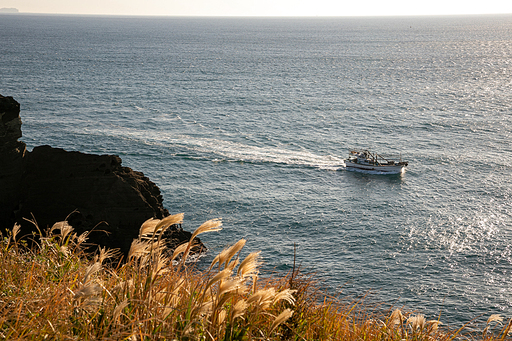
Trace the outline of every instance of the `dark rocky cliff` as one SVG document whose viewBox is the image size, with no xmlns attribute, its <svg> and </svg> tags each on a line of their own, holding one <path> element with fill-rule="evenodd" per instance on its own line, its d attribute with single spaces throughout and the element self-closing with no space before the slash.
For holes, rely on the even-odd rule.
<svg viewBox="0 0 512 341">
<path fill-rule="evenodd" d="M 96 155 L 73 152 L 47 146 L 36 147 L 30 152 L 26 150 L 26 145 L 18 140 L 21 136 L 20 105 L 11 97 L 0 96 L 0 227 L 2 231 L 13 226 L 16 222 L 22 225 L 22 233 L 27 234 L 34 230 L 34 226 L 25 220 L 34 217 L 42 231 L 59 221 L 67 220 L 79 234 L 85 231 L 92 231 L 89 237 L 89 243 L 115 248 L 120 248 L 123 253 L 127 252 L 133 239 L 137 237 L 141 223 L 150 218 L 163 218 L 169 214 L 162 204 L 162 198 L 159 188 L 141 173 L 121 165 L 121 159 L 114 155 Z M 190 233 L 184 232 L 183 241 L 190 237 Z"/>
<path fill-rule="evenodd" d="M 0 227 L 3 230 L 7 227 L 11 228 L 14 221 L 14 213 L 21 199 L 21 181 L 23 170 L 23 161 L 26 151 L 26 144 L 17 140 L 22 136 L 21 127 L 21 120 L 19 116 L 20 106 L 12 97 L 4 97 L 0 95 Z"/>
</svg>

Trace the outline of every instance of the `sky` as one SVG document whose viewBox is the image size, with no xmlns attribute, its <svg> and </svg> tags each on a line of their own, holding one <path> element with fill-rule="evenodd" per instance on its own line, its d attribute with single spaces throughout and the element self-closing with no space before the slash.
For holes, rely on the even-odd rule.
<svg viewBox="0 0 512 341">
<path fill-rule="evenodd" d="M 379 16 L 402 15 L 439 15 L 512 13 L 512 0 L 506 0 L 85 0 L 0 0 L 0 8 L 15 8 L 24 13 L 82 14 L 103 15 L 148 15 L 171 16 Z"/>
</svg>

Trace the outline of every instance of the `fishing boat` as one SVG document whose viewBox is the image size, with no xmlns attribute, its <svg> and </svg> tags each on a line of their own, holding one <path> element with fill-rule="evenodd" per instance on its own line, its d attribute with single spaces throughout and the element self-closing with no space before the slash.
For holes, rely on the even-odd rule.
<svg viewBox="0 0 512 341">
<path fill-rule="evenodd" d="M 365 171 L 378 173 L 393 174 L 398 174 L 403 172 L 408 164 L 408 162 L 405 162 L 400 159 L 399 161 L 391 160 L 385 158 L 380 155 L 371 152 L 367 150 L 360 150 L 358 151 L 350 151 L 349 158 L 345 160 L 345 163 L 347 170 Z"/>
</svg>

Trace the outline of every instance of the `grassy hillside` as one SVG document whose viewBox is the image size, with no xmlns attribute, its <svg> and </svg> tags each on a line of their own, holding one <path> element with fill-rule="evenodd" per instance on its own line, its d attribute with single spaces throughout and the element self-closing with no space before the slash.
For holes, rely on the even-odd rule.
<svg viewBox="0 0 512 341">
<path fill-rule="evenodd" d="M 386 313 L 364 306 L 364 302 L 349 302 L 322 294 L 315 286 L 314 278 L 302 276 L 295 271 L 284 277 L 259 278 L 260 252 L 253 252 L 241 260 L 240 253 L 245 244 L 243 238 L 217 255 L 207 271 L 196 271 L 192 262 L 188 262 L 192 242 L 181 245 L 171 255 L 161 246 L 160 239 L 163 231 L 173 224 L 182 223 L 183 215 L 178 213 L 161 220 L 149 220 L 142 225 L 138 239 L 134 241 L 127 259 L 120 263 L 115 251 L 102 249 L 94 255 L 84 253 L 88 235 L 77 236 L 67 222 L 59 222 L 49 231 L 32 236 L 39 241 L 34 245 L 19 240 L 18 227 L 4 233 L 0 242 L 0 339 L 9 340 L 350 340 L 451 340 L 459 337 L 488 340 L 505 340 L 511 325 L 502 322 L 500 316 L 492 315 L 486 329 L 476 334 L 464 333 L 464 328 L 457 330 L 443 329 L 439 320 L 427 321 L 422 314 L 407 314 L 397 309 Z M 220 230 L 221 221 L 211 220 L 200 226 L 194 233 L 191 240 L 198 234 Z"/>
</svg>

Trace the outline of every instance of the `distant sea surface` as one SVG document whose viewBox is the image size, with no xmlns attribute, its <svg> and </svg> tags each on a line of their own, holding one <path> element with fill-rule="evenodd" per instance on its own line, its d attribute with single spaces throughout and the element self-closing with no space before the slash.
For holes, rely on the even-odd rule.
<svg viewBox="0 0 512 341">
<path fill-rule="evenodd" d="M 246 253 L 261 249 L 266 270 L 285 274 L 292 269 L 296 244 L 296 263 L 305 271 L 315 273 L 329 292 L 358 298 L 369 294 L 368 300 L 424 313 L 430 319 L 440 316 L 444 323 L 460 325 L 474 318 L 486 319 L 491 314 L 512 315 L 512 135 L 512 16 L 349 18 L 213 18 L 54 16 L 20 14 L 0 16 L 0 93 L 20 101 L 24 140 L 30 148 L 43 144 L 88 153 L 121 155 L 124 165 L 143 172 L 162 189 L 165 207 L 172 213 L 185 212 L 184 228 L 191 231 L 210 218 L 223 218 L 224 230 L 201 237 L 212 252 L 202 262 L 241 238 L 247 238 Z M 345 171 L 342 164 L 351 149 L 367 148 L 382 155 L 401 157 L 410 163 L 403 175 L 377 175 Z"/>
</svg>

